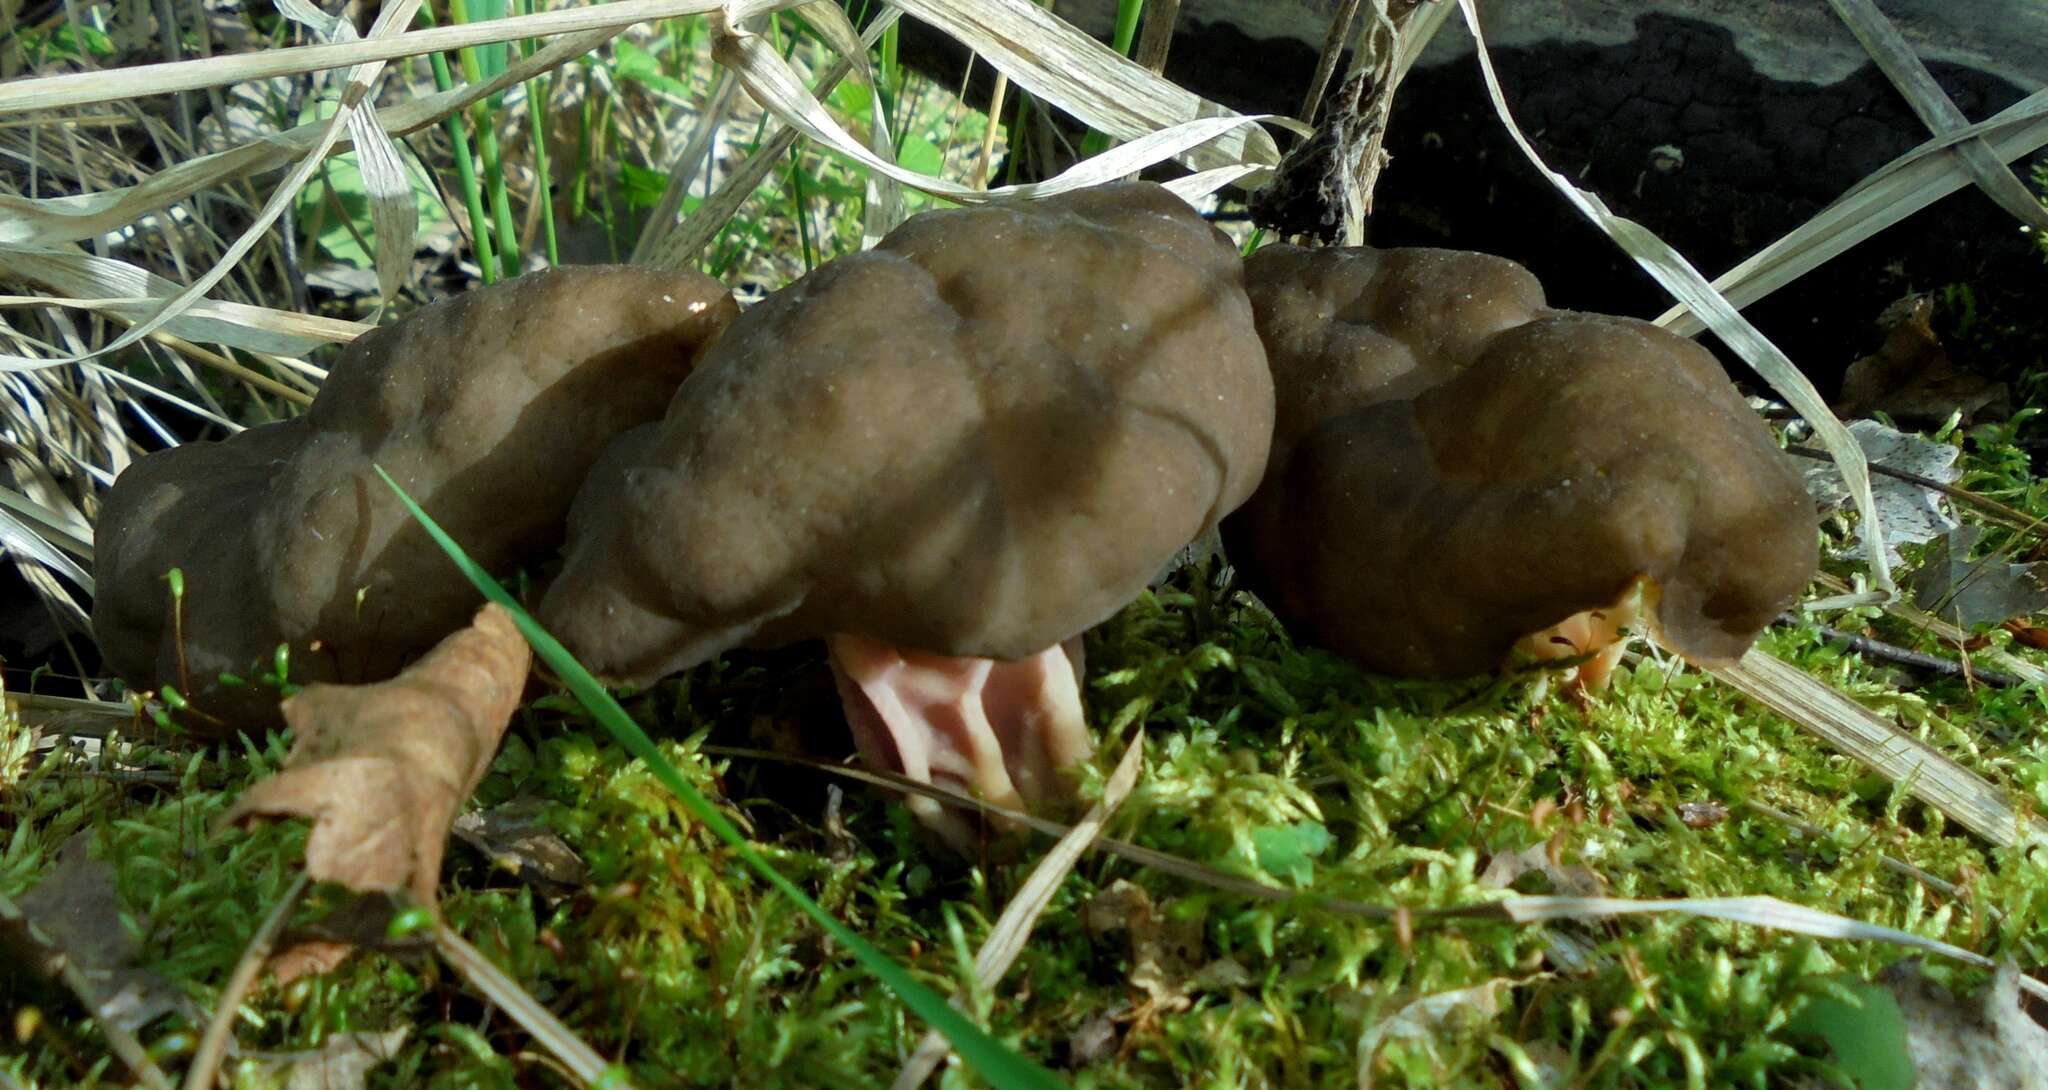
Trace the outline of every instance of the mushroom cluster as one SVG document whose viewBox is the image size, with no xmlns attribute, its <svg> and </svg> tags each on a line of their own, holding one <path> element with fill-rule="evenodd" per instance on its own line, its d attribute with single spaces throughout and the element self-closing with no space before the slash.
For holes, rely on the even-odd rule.
<svg viewBox="0 0 2048 1090">
<path fill-rule="evenodd" d="M 118 480 L 101 518 L 95 628 L 110 665 L 138 687 L 180 689 L 194 723 L 222 727 L 275 724 L 277 689 L 239 682 L 287 646 L 294 680 L 381 680 L 466 620 L 476 599 L 371 469 L 381 464 L 489 570 L 563 561 L 540 602 L 541 620 L 600 676 L 642 684 L 734 649 L 824 640 L 859 750 L 871 764 L 1011 806 L 1045 806 L 1071 786 L 1063 772 L 1087 755 L 1078 636 L 1132 600 L 1183 545 L 1219 527 L 1248 582 L 1285 620 L 1374 670 L 1434 677 L 1491 669 L 1520 641 L 1581 652 L 1625 621 L 1616 604 L 1639 601 L 1669 646 L 1706 661 L 1734 658 L 1807 580 L 1816 536 L 1795 477 L 1706 351 L 1640 322 L 1548 310 L 1534 278 L 1506 260 L 1437 251 L 1269 248 L 1243 262 L 1227 239 L 1162 187 L 1131 182 L 1024 204 L 932 212 L 913 218 L 871 250 L 832 261 L 744 313 L 707 277 L 616 267 L 556 269 L 449 299 L 349 345 L 304 417 L 145 457 Z M 978 833 L 962 814 L 913 798 L 920 819 L 958 847 Z"/>
<path fill-rule="evenodd" d="M 189 724 L 201 730 L 278 725 L 278 689 L 251 682 L 285 646 L 292 681 L 379 681 L 467 622 L 480 600 L 371 468 L 380 464 L 490 571 L 546 560 L 559 544 L 569 503 L 601 451 L 624 430 L 659 417 L 694 361 L 738 311 L 727 290 L 706 276 L 621 267 L 553 269 L 437 302 L 347 345 L 310 408 L 299 418 L 249 429 L 221 442 L 194 442 L 145 456 L 121 475 L 105 501 L 96 530 L 95 635 L 110 668 L 139 688 L 180 690 Z M 182 594 L 165 580 L 172 568 L 182 572 Z"/>
<path fill-rule="evenodd" d="M 1816 563 L 1817 531 L 1798 479 L 1766 429 L 1703 348 L 1641 321 L 1548 309 L 1534 276 L 1510 261 L 1478 254 L 1425 249 L 1306 249 L 1274 245 L 1247 260 L 1247 284 L 1273 368 L 1278 401 L 1273 449 L 1260 491 L 1224 526 L 1225 542 L 1248 583 L 1284 621 L 1376 671 L 1424 677 L 1471 675 L 1499 665 L 1516 646 L 1560 658 L 1593 652 L 1640 608 L 1663 644 L 1698 662 L 1733 661 L 1810 580 Z M 1581 667 L 1581 680 L 1597 687 L 1620 645 Z"/>
</svg>

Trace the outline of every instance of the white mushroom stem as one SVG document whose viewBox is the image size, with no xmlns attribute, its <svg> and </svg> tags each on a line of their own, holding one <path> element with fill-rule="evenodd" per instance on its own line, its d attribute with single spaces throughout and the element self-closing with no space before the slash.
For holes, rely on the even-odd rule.
<svg viewBox="0 0 2048 1090">
<path fill-rule="evenodd" d="M 895 646 L 866 636 L 841 633 L 828 638 L 829 657 L 855 741 L 864 760 L 872 766 L 1012 808 L 1036 809 L 1067 797 L 1073 786 L 1065 771 L 1092 754 L 1076 673 L 1068 654 L 1056 646 L 1017 662 L 947 656 Z M 980 821 L 925 797 L 911 797 L 906 803 L 919 820 L 957 850 L 970 853 L 980 839 Z"/>
</svg>

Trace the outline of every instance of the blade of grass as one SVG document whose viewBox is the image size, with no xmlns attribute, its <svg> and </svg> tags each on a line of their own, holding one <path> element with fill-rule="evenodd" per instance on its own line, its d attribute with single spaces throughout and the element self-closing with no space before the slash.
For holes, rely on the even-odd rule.
<svg viewBox="0 0 2048 1090">
<path fill-rule="evenodd" d="M 506 187 L 495 122 L 496 102 L 486 99 L 472 107 L 477 149 L 485 174 L 484 181 L 491 205 L 493 245 L 500 263 L 502 276 L 507 279 L 517 276 L 520 269 L 516 232 Z M 466 82 L 479 85 L 487 78 L 482 49 L 503 50 L 502 42 L 485 46 L 465 47 L 457 52 Z M 448 0 L 451 22 L 458 25 L 470 22 L 467 0 Z M 503 15 L 503 0 L 485 0 L 486 18 Z"/>
<path fill-rule="evenodd" d="M 1146 5 L 1145 0 L 1120 0 L 1113 32 L 1112 46 L 1118 55 L 1128 57 L 1134 42 L 1139 21 Z M 1082 147 L 1082 157 L 1094 157 L 1109 148 L 1111 136 L 1099 130 L 1091 130 L 1085 138 Z"/>
<path fill-rule="evenodd" d="M 482 193 L 477 179 L 470 145 L 464 125 L 464 118 L 468 111 L 460 111 L 447 117 L 444 122 L 449 132 L 458 184 L 468 217 L 473 252 L 481 273 L 483 283 L 487 285 L 496 281 L 496 263 L 483 206 Z M 429 55 L 436 90 L 445 94 L 451 90 L 453 82 L 445 55 L 437 52 Z M 420 13 L 421 21 L 428 27 L 435 25 L 431 5 L 422 5 Z"/>
<path fill-rule="evenodd" d="M 533 166 L 536 177 L 536 193 L 534 198 L 539 204 L 546 258 L 550 266 L 559 264 L 558 239 L 552 204 L 553 198 L 548 149 L 549 106 L 553 88 L 553 77 L 548 75 L 526 81 L 528 123 L 532 144 Z M 540 47 L 534 39 L 526 39 L 521 42 L 521 57 L 530 59 Z M 535 0 L 519 0 L 520 14 L 532 14 L 535 10 Z"/>
<path fill-rule="evenodd" d="M 484 596 L 507 610 L 540 657 L 561 677 L 579 701 L 628 751 L 641 760 L 705 827 L 733 848 L 744 862 L 843 945 L 911 1010 L 945 1035 L 954 1048 L 994 1086 L 1004 1088 L 1054 1088 L 1062 1085 L 1048 1070 L 1020 1056 L 971 1023 L 931 989 L 912 978 L 908 971 L 839 921 L 770 864 L 737 829 L 698 792 L 602 686 L 481 567 L 379 466 L 375 469 L 419 523 Z"/>
</svg>

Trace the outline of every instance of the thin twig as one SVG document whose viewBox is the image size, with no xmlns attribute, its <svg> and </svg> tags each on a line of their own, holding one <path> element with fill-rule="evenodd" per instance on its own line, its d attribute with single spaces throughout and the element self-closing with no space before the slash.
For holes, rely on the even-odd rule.
<svg viewBox="0 0 2048 1090">
<path fill-rule="evenodd" d="M 1133 54 L 1135 62 L 1157 74 L 1162 74 L 1172 41 L 1182 0 L 1146 0 L 1140 36 Z M 991 110 L 990 117 L 999 116 Z"/>
<path fill-rule="evenodd" d="M 1828 640 L 1842 644 L 1851 652 L 1913 668 L 1994 687 L 2013 687 L 2025 684 L 2024 680 L 2014 675 L 1979 669 L 1962 662 L 1915 651 L 1859 634 L 1808 621 L 1799 615 L 1789 612 L 1780 615 L 1774 623 L 1787 627 L 1810 627 Z"/>
<path fill-rule="evenodd" d="M 438 952 L 463 978 L 531 1034 L 539 1044 L 556 1058 L 585 1086 L 602 1083 L 610 1090 L 631 1090 L 633 1084 L 622 1071 L 609 1063 L 494 963 L 445 923 L 436 923 L 434 938 Z"/>
<path fill-rule="evenodd" d="M 1361 0 L 1342 0 L 1332 17 L 1320 57 L 1298 116 L 1305 123 L 1314 124 L 1316 111 L 1319 107 L 1344 46 L 1349 37 L 1350 26 Z"/>
<path fill-rule="evenodd" d="M 1921 868 L 1881 853 L 1878 860 L 1885 870 L 1921 883 L 1954 901 L 1967 899 L 1960 887 Z M 1830 842 L 1835 839 L 1830 831 L 1787 812 L 1752 799 L 1744 804 L 1748 809 L 1785 825 L 1811 839 Z M 1986 905 L 1986 909 L 1994 920 L 1998 917 L 1997 907 Z"/>
<path fill-rule="evenodd" d="M 243 1000 L 267 963 L 279 935 L 310 885 L 309 877 L 302 871 L 294 880 L 252 937 L 216 1002 L 216 1009 L 205 1030 L 183 1083 L 183 1090 L 203 1090 L 217 1083 L 220 1066 L 232 1037 L 237 1013 Z"/>
</svg>

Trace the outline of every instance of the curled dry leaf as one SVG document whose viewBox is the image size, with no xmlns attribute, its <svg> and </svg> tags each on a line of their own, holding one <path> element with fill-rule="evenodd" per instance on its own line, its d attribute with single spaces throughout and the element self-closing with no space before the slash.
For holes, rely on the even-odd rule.
<svg viewBox="0 0 2048 1090">
<path fill-rule="evenodd" d="M 1847 370 L 1835 409 L 1844 418 L 1881 412 L 1907 427 L 1937 427 L 1957 410 L 1969 417 L 2010 415 L 2007 387 L 1958 367 L 1930 325 L 1935 308 L 1930 295 L 1908 296 L 1887 308 L 1877 321 L 1886 338 L 1877 352 L 1854 361 Z"/>
<path fill-rule="evenodd" d="M 292 815 L 316 821 L 306 848 L 308 874 L 364 892 L 410 891 L 420 904 L 432 904 L 446 840 L 456 810 L 480 780 L 517 704 L 530 666 L 530 650 L 507 613 L 495 604 L 483 607 L 470 627 L 451 635 L 395 679 L 367 686 L 313 684 L 284 703 L 283 711 L 297 738 L 284 770 L 245 793 L 222 819 L 234 823 L 261 815 Z"/>
<path fill-rule="evenodd" d="M 371 1072 L 395 1057 L 411 1032 L 408 1026 L 400 1026 L 386 1031 L 342 1033 L 329 1036 L 319 1048 L 291 1052 L 247 1054 L 239 1064 L 237 1085 L 243 1084 L 280 1086 L 288 1090 L 362 1090 Z"/>
<path fill-rule="evenodd" d="M 2011 563 L 1999 552 L 1972 561 L 1970 554 L 1982 536 L 1982 529 L 1974 525 L 1955 526 L 1936 540 L 1911 583 L 1918 607 L 1967 629 L 1983 624 L 2000 623 L 2048 609 L 2048 562 Z"/>
</svg>

